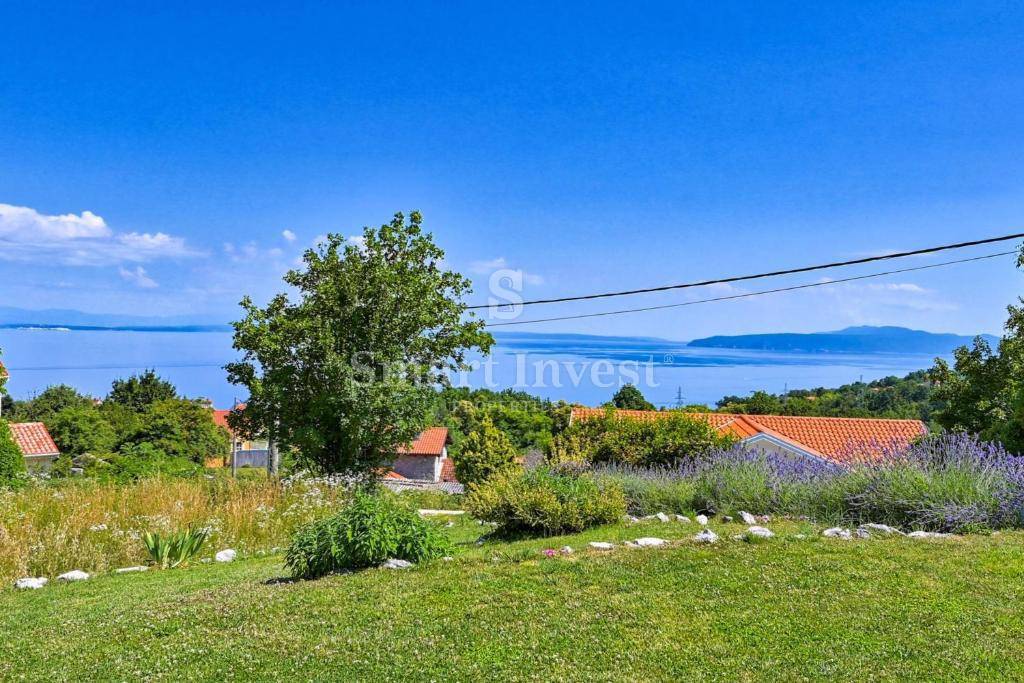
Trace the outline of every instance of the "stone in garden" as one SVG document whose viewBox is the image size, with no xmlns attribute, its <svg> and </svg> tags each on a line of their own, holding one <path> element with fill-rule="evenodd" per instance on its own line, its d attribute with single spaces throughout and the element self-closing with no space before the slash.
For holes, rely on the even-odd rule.
<svg viewBox="0 0 1024 683">
<path fill-rule="evenodd" d="M 231 562 L 235 560 L 237 556 L 237 552 L 232 549 L 227 549 L 219 551 L 215 554 L 214 558 L 216 562 L 226 563 Z"/>
<path fill-rule="evenodd" d="M 691 521 L 688 517 L 680 514 L 676 514 L 674 519 L 678 522 L 686 523 L 690 523 Z"/>
<path fill-rule="evenodd" d="M 449 562 L 453 561 L 455 559 L 451 556 L 444 556 L 443 558 L 442 556 L 442 561 Z"/>
<path fill-rule="evenodd" d="M 564 554 L 572 554 L 574 551 L 572 547 L 567 545 L 566 546 L 561 547 L 560 552 Z"/>
<path fill-rule="evenodd" d="M 740 511 L 739 515 L 743 522 L 745 524 L 749 526 L 757 525 L 759 521 L 754 515 L 748 512 L 744 511 Z"/>
<path fill-rule="evenodd" d="M 708 523 L 708 516 L 701 514 L 696 516 L 696 521 L 702 526 L 706 526 Z"/>
<path fill-rule="evenodd" d="M 148 566 L 132 566 L 130 567 L 120 568 L 115 570 L 116 575 L 117 574 L 133 573 L 140 572 L 144 572 L 148 570 Z"/>
<path fill-rule="evenodd" d="M 902 531 L 894 527 L 885 524 L 867 523 L 862 525 L 858 528 L 871 532 L 876 532 L 884 534 L 890 534 L 905 535 Z"/>
<path fill-rule="evenodd" d="M 870 533 L 867 529 L 859 528 L 855 531 L 855 535 L 859 538 L 866 539 L 871 537 Z"/>
<path fill-rule="evenodd" d="M 57 577 L 57 581 L 68 582 L 74 582 L 88 580 L 91 576 L 87 573 L 80 570 L 72 570 Z"/>
<path fill-rule="evenodd" d="M 705 528 L 694 536 L 694 540 L 700 543 L 706 543 L 710 544 L 718 541 L 719 537 L 716 533 L 709 529 Z"/>
<path fill-rule="evenodd" d="M 835 527 L 824 530 L 822 533 L 823 536 L 828 538 L 851 539 L 852 537 L 850 530 L 838 527 Z"/>
<path fill-rule="evenodd" d="M 726 523 L 730 523 L 734 520 L 732 516 L 724 515 L 722 519 L 724 520 L 722 521 Z"/>
<path fill-rule="evenodd" d="M 90 532 L 99 532 L 106 531 L 108 527 L 103 523 L 97 524 L 89 527 Z"/>
<path fill-rule="evenodd" d="M 21 590 L 28 590 L 41 589 L 48 583 L 48 579 L 45 577 L 25 577 L 16 580 L 14 584 L 15 588 Z"/>
<path fill-rule="evenodd" d="M 406 560 L 393 558 L 386 561 L 382 566 L 383 568 L 390 569 L 407 569 L 413 567 L 413 563 Z"/>
<path fill-rule="evenodd" d="M 764 538 L 770 538 L 774 537 L 774 533 L 770 530 L 764 527 L 754 525 L 756 526 L 750 526 L 747 530 L 747 534 L 757 537 Z"/>
<path fill-rule="evenodd" d="M 645 521 L 652 521 L 659 518 L 656 514 L 650 514 L 642 517 L 641 519 Z"/>
<path fill-rule="evenodd" d="M 659 521 L 664 522 L 669 522 L 671 518 L 665 513 L 664 512 L 660 512 L 655 515 L 655 516 Z"/>
<path fill-rule="evenodd" d="M 639 518 L 635 516 L 627 516 L 627 521 L 630 523 L 635 523 L 640 521 L 640 518 Z"/>
<path fill-rule="evenodd" d="M 635 544 L 638 547 L 655 547 L 664 545 L 668 542 L 663 539 L 652 537 L 645 537 L 636 539 Z"/>
<path fill-rule="evenodd" d="M 765 524 L 770 522 L 772 518 L 771 517 L 770 515 L 762 515 L 756 518 L 761 524 Z"/>
<path fill-rule="evenodd" d="M 598 542 L 594 541 L 589 543 L 589 547 L 596 550 L 600 550 L 605 551 L 614 549 L 614 544 L 609 542 Z"/>
<path fill-rule="evenodd" d="M 908 537 L 913 538 L 947 538 L 952 536 L 952 534 L 919 530 L 908 533 Z"/>
</svg>

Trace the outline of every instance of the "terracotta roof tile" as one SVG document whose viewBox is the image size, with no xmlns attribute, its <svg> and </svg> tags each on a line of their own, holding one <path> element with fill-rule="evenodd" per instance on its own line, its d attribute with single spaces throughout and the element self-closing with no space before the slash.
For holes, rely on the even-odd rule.
<svg viewBox="0 0 1024 683">
<path fill-rule="evenodd" d="M 742 440 L 762 433 L 791 443 L 813 454 L 839 461 L 845 459 L 850 449 L 860 447 L 877 454 L 882 448 L 894 446 L 901 447 L 928 433 L 925 424 L 918 420 L 760 415 L 746 415 L 722 413 L 695 413 L 689 415 L 706 419 L 717 429 L 733 434 Z M 651 411 L 617 410 L 615 415 L 625 418 L 653 421 L 677 414 L 670 411 Z M 572 411 L 572 419 L 587 419 L 605 415 L 605 408 L 577 408 Z"/>
<path fill-rule="evenodd" d="M 459 483 L 455 473 L 454 463 L 451 458 L 445 458 L 442 462 L 442 468 L 440 478 L 442 482 Z"/>
<path fill-rule="evenodd" d="M 397 452 L 402 455 L 413 455 L 440 456 L 449 440 L 448 429 L 444 427 L 430 427 L 421 432 L 413 442 L 408 446 L 403 448 L 399 448 Z"/>
<path fill-rule="evenodd" d="M 24 456 L 59 455 L 59 451 L 43 422 L 31 422 L 27 423 L 9 423 L 14 440 L 22 451 Z"/>
</svg>

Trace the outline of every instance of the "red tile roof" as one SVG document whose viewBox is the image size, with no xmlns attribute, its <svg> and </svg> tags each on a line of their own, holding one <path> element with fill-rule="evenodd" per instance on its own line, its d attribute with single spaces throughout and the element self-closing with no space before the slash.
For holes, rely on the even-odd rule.
<svg viewBox="0 0 1024 683">
<path fill-rule="evenodd" d="M 399 480 L 407 480 L 407 478 L 397 473 L 392 470 L 387 470 L 389 471 L 384 472 L 382 476 L 384 479 Z"/>
<path fill-rule="evenodd" d="M 441 482 L 459 483 L 455 471 L 453 460 L 449 457 L 444 459 L 442 462 L 442 468 L 440 478 Z"/>
<path fill-rule="evenodd" d="M 43 422 L 30 422 L 28 423 L 9 423 L 14 440 L 22 451 L 24 456 L 36 456 L 59 455 L 59 451 Z"/>
<path fill-rule="evenodd" d="M 402 455 L 411 455 L 440 456 L 449 440 L 448 428 L 442 427 L 430 427 L 421 432 L 409 446 L 403 448 L 399 448 L 397 452 Z"/>
<path fill-rule="evenodd" d="M 833 460 L 843 460 L 852 448 L 862 447 L 871 452 L 878 452 L 881 448 L 903 446 L 927 433 L 927 427 L 919 420 L 763 415 L 746 415 L 722 413 L 695 413 L 690 416 L 707 419 L 711 425 L 742 440 L 762 434 L 788 442 L 807 452 Z M 617 410 L 615 415 L 625 418 L 648 420 L 660 419 L 676 414 L 671 411 L 649 411 Z M 572 419 L 587 419 L 605 414 L 605 409 L 576 407 L 572 411 Z"/>
</svg>

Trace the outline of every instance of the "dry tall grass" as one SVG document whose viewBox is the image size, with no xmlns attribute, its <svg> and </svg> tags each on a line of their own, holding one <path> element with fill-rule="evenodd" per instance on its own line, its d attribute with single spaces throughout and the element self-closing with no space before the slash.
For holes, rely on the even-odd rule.
<svg viewBox="0 0 1024 683">
<path fill-rule="evenodd" d="M 20 576 L 53 576 L 72 569 L 99 572 L 143 563 L 148 559 L 140 537 L 147 531 L 174 531 L 192 527 L 209 529 L 210 537 L 201 554 L 207 557 L 224 548 L 235 548 L 242 556 L 285 545 L 293 529 L 332 510 L 344 495 L 344 491 L 315 481 L 287 486 L 265 481 L 153 478 L 128 485 L 75 480 L 62 485 L 37 484 L 19 491 L 0 491 L 0 582 L 7 583 Z"/>
</svg>

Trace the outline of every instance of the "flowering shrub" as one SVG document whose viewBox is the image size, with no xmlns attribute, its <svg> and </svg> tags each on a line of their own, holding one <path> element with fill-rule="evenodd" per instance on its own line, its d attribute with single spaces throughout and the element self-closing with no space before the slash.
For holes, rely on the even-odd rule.
<svg viewBox="0 0 1024 683">
<path fill-rule="evenodd" d="M 965 434 L 945 434 L 925 439 L 906 448 L 853 449 L 841 459 L 846 465 L 737 447 L 715 451 L 706 457 L 651 469 L 618 465 L 594 468 L 596 477 L 618 483 L 626 493 L 630 511 L 639 514 L 664 511 L 736 512 L 740 510 L 806 516 L 822 521 L 876 522 L 912 529 L 955 531 L 1023 526 L 1024 522 L 1024 457 L 1010 455 L 1002 447 Z"/>
<path fill-rule="evenodd" d="M 316 578 L 342 570 L 377 566 L 389 559 L 400 559 L 415 562 L 439 558 L 452 552 L 451 542 L 435 523 L 425 520 L 412 508 L 400 502 L 396 495 L 385 491 L 357 491 L 350 502 L 335 514 L 303 526 L 293 536 L 284 562 L 294 576 L 301 578 Z"/>
<path fill-rule="evenodd" d="M 466 506 L 470 513 L 479 519 L 497 524 L 500 531 L 551 534 L 579 531 L 590 527 L 617 521 L 624 513 L 626 508 L 624 495 L 617 483 L 598 479 L 587 473 L 580 473 L 567 468 L 538 468 L 533 470 L 503 472 L 494 476 L 481 486 L 473 488 L 466 497 Z"/>
</svg>

